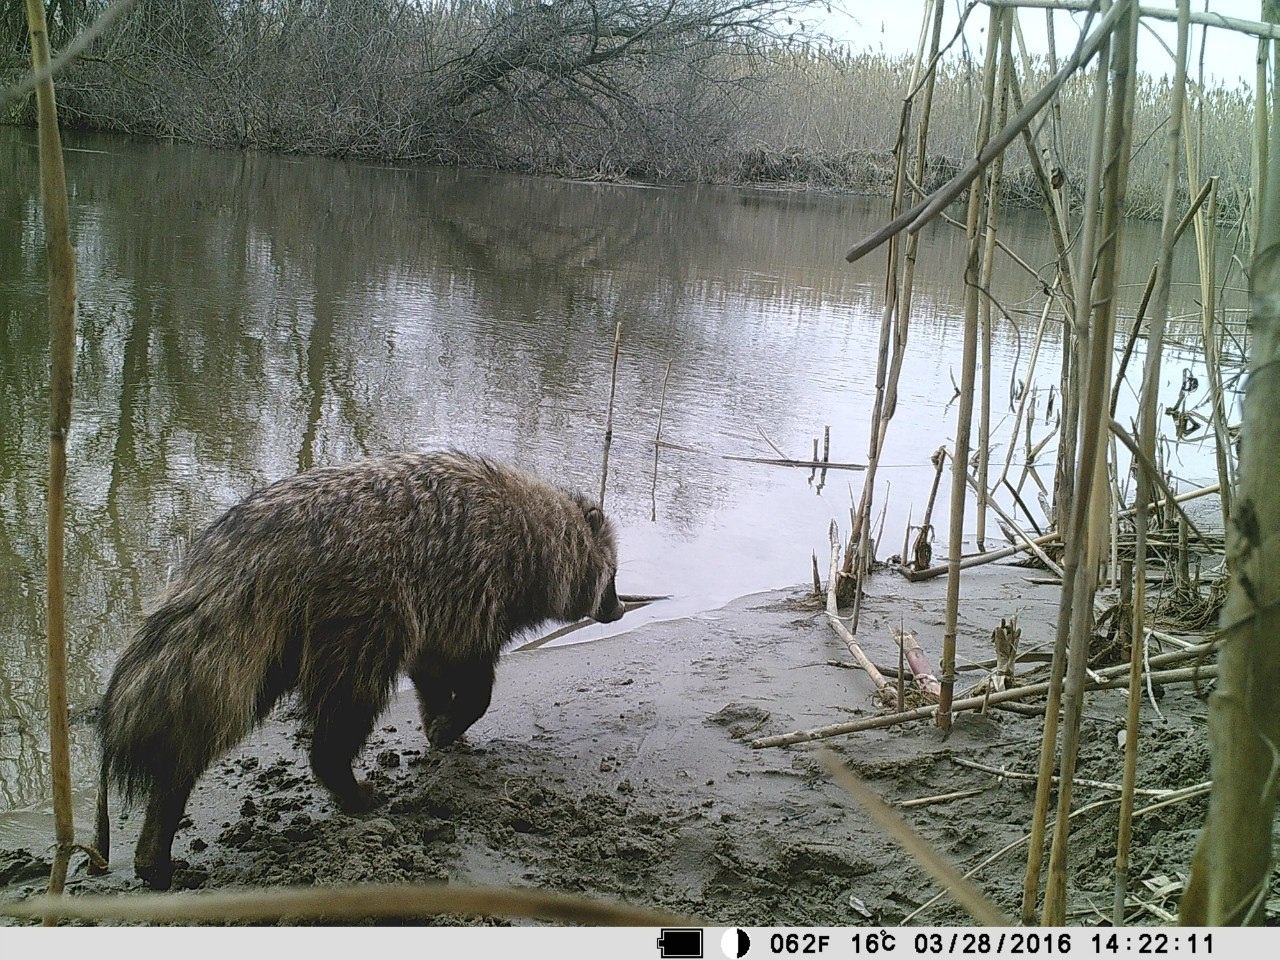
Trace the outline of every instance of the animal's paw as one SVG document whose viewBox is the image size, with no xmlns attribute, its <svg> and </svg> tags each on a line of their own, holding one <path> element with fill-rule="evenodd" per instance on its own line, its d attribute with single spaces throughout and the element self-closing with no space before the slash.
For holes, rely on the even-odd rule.
<svg viewBox="0 0 1280 960">
<path fill-rule="evenodd" d="M 148 859 L 144 858 L 135 858 L 135 875 L 146 883 L 154 891 L 166 891 L 170 888 L 174 871 L 174 864 L 169 858 Z"/>
<path fill-rule="evenodd" d="M 347 814 L 357 814 L 365 812 L 376 806 L 379 802 L 379 798 L 373 786 L 367 781 L 355 782 L 354 789 L 350 794 L 336 798 L 342 811 Z"/>
<path fill-rule="evenodd" d="M 451 718 L 447 716 L 437 716 L 431 720 L 430 724 L 426 727 L 426 737 L 433 748 L 440 749 L 448 746 L 457 740 L 460 735 L 460 731 L 456 730 Z"/>
</svg>

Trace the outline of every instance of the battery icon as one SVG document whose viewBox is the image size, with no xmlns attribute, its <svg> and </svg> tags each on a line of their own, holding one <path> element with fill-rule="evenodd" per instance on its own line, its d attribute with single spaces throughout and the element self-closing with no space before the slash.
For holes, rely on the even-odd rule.
<svg viewBox="0 0 1280 960">
<path fill-rule="evenodd" d="M 692 960 L 703 957 L 703 930 L 695 928 L 662 928 L 657 944 L 660 957 L 664 960 L 677 960 L 677 958 Z"/>
</svg>

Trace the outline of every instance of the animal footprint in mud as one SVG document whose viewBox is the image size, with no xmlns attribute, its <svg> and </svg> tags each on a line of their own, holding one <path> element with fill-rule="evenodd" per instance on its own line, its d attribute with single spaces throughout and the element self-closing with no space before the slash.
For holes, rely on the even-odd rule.
<svg viewBox="0 0 1280 960">
<path fill-rule="evenodd" d="M 707 722 L 727 727 L 731 739 L 742 739 L 762 728 L 771 716 L 770 712 L 758 707 L 734 703 L 726 706 L 716 713 L 707 718 Z"/>
</svg>

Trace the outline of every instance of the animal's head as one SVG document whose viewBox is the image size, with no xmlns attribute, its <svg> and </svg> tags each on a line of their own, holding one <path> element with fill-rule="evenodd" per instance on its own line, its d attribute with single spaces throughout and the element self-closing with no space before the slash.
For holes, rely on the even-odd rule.
<svg viewBox="0 0 1280 960">
<path fill-rule="evenodd" d="M 589 617 L 603 623 L 613 622 L 621 618 L 627 608 L 619 599 L 616 590 L 617 550 L 615 534 L 612 524 L 599 506 L 583 497 L 575 496 L 590 534 L 590 558 L 584 569 L 584 582 L 579 584 L 579 615 Z"/>
</svg>

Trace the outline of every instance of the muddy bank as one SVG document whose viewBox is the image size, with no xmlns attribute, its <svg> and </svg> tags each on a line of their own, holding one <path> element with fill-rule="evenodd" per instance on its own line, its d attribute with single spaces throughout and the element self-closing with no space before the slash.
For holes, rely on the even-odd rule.
<svg viewBox="0 0 1280 960">
<path fill-rule="evenodd" d="M 302 739 L 283 712 L 211 770 L 198 786 L 175 846 L 177 888 L 396 881 L 529 886 L 614 898 L 700 917 L 717 924 L 763 925 L 897 924 L 937 892 L 932 882 L 854 808 L 824 774 L 809 745 L 753 751 L 750 739 L 875 713 L 865 674 L 828 663 L 849 658 L 814 604 L 795 591 L 745 597 L 717 611 L 586 644 L 510 654 L 499 667 L 493 707 L 458 746 L 433 752 L 423 739 L 412 693 L 397 696 L 360 760 L 384 803 L 360 818 L 342 815 L 310 778 Z M 1039 752 L 1039 720 L 1007 713 L 961 716 L 949 738 L 921 723 L 825 741 L 890 802 L 967 789 L 981 791 L 960 800 L 903 811 L 908 820 L 959 866 L 967 869 L 1026 833 L 1035 786 L 957 765 L 956 757 L 1031 772 Z M 989 632 L 1002 616 L 1019 615 L 1025 650 L 1049 641 L 1056 616 L 1057 590 L 1030 584 L 1025 569 L 991 566 L 965 575 L 961 662 L 986 658 Z M 1189 687 L 1178 687 L 1161 699 L 1161 718 L 1145 705 L 1139 787 L 1176 788 L 1209 779 L 1203 703 Z M 896 663 L 889 628 L 904 623 L 936 659 L 941 633 L 944 580 L 915 585 L 882 573 L 864 610 L 860 638 L 873 660 Z M 1135 888 L 1185 874 L 1205 810 L 1202 797 L 1138 818 L 1132 859 Z M 1094 923 L 1110 908 L 1115 818 L 1114 803 L 1091 813 L 1073 833 L 1072 923 Z M 1096 694 L 1089 705 L 1080 775 L 1107 782 L 1121 779 L 1122 695 Z M 114 811 L 114 870 L 102 878 L 73 875 L 71 892 L 135 890 L 130 863 L 140 814 Z M 1025 862 L 1024 846 L 980 872 L 977 883 L 1006 911 L 1016 914 Z M 6 899 L 37 891 L 48 871 L 42 856 L 28 851 L 3 851 L 0 866 Z M 912 922 L 963 923 L 967 919 L 944 898 Z M 1105 790 L 1079 788 L 1078 806 L 1110 796 Z M 1148 895 L 1160 909 L 1176 911 L 1176 894 Z M 1161 923 L 1160 913 L 1147 911 L 1134 922 Z M 964 673 L 966 686 L 983 674 Z"/>
</svg>

